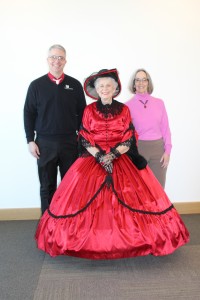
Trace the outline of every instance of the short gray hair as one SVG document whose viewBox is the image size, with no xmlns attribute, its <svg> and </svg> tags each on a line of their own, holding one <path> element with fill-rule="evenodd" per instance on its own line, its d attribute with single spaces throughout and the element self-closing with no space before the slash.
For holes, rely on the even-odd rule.
<svg viewBox="0 0 200 300">
<path fill-rule="evenodd" d="M 106 76 L 104 77 L 100 77 L 95 80 L 94 85 L 96 89 L 98 85 L 100 79 L 104 78 L 109 79 L 113 82 L 114 87 L 117 88 L 118 84 L 115 80 L 115 79 L 111 77 Z"/>
<path fill-rule="evenodd" d="M 66 57 L 66 51 L 64 47 L 58 44 L 55 44 L 53 45 L 49 48 L 48 53 L 50 53 L 52 49 L 59 49 L 63 51 Z"/>
</svg>

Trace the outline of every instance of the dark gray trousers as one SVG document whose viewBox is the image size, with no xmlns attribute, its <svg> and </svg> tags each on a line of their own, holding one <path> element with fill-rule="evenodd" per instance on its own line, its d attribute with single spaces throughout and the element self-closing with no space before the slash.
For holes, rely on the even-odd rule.
<svg viewBox="0 0 200 300">
<path fill-rule="evenodd" d="M 38 167 L 38 172 L 40 184 L 41 209 L 42 213 L 48 208 L 54 194 L 57 188 L 57 179 L 58 171 L 59 169 L 61 180 L 67 171 L 73 163 L 77 158 L 78 154 L 77 147 L 77 136 L 73 136 L 68 140 L 50 140 L 42 138 L 37 138 L 36 141 L 40 151 L 40 157 L 37 161 Z"/>
</svg>

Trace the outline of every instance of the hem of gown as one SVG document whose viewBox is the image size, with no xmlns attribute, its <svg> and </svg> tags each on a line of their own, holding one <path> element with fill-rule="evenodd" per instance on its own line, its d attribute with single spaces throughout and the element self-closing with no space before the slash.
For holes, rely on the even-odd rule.
<svg viewBox="0 0 200 300">
<path fill-rule="evenodd" d="M 151 255 L 156 257 L 163 256 L 171 255 L 172 254 L 181 247 L 185 245 L 185 244 L 189 242 L 189 239 L 180 244 L 175 248 L 168 251 L 163 251 L 163 253 L 159 253 L 150 249 L 145 250 L 147 251 L 143 251 L 137 250 L 139 251 L 134 250 L 119 252 L 106 253 L 102 253 L 86 251 L 79 251 L 67 250 L 63 252 L 65 253 L 60 253 L 54 254 L 47 251 L 39 247 L 37 248 L 45 252 L 51 256 L 51 257 L 62 256 L 68 256 L 86 259 L 97 260 L 105 260 L 122 259 L 147 256 Z"/>
</svg>

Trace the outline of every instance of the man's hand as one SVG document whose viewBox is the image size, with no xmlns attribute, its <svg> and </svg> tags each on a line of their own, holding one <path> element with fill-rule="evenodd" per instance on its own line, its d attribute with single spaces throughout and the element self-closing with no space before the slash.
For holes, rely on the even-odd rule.
<svg viewBox="0 0 200 300">
<path fill-rule="evenodd" d="M 30 153 L 36 158 L 39 159 L 40 153 L 39 148 L 35 142 L 33 140 L 31 143 L 30 141 L 28 145 Z"/>
</svg>

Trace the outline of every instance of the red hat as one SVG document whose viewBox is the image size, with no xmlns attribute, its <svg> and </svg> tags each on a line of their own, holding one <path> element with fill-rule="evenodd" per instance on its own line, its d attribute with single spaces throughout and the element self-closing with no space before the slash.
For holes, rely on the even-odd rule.
<svg viewBox="0 0 200 300">
<path fill-rule="evenodd" d="M 119 78 L 117 69 L 109 69 L 111 70 L 105 69 L 103 69 L 98 72 L 93 73 L 88 77 L 86 79 L 84 83 L 84 88 L 86 95 L 96 100 L 100 99 L 99 98 L 98 93 L 97 95 L 96 89 L 94 84 L 97 79 L 100 78 L 109 77 L 114 79 L 117 83 L 118 84 L 115 92 L 113 96 L 113 97 L 117 97 L 121 91 L 121 83 Z"/>
</svg>

